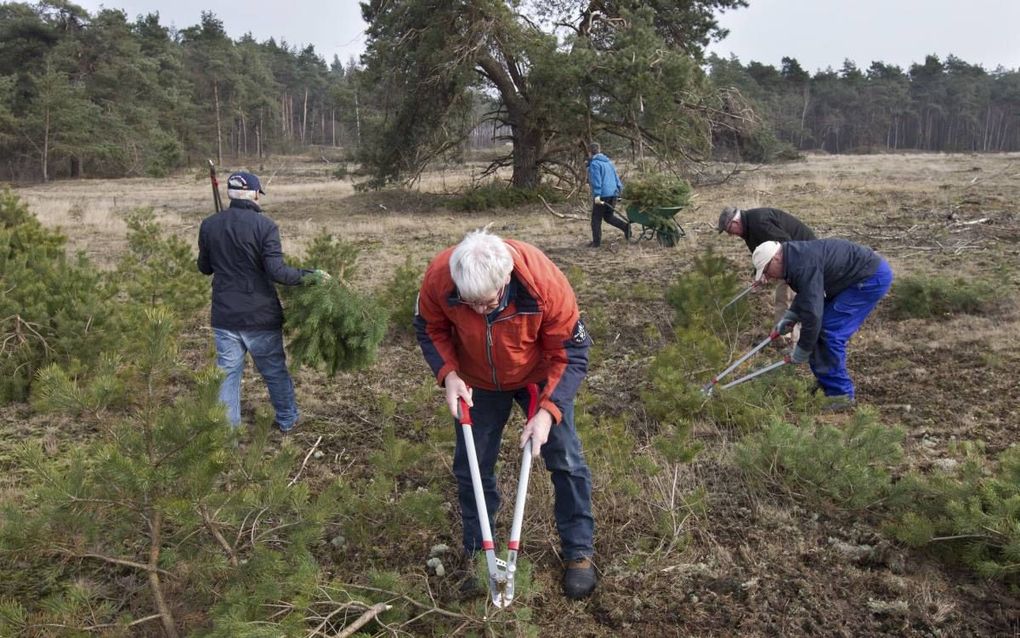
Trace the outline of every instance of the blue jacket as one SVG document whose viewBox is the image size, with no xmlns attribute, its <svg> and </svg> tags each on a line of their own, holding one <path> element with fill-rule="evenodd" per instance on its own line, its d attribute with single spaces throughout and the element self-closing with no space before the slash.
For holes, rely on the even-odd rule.
<svg viewBox="0 0 1020 638">
<path fill-rule="evenodd" d="M 260 207 L 254 202 L 243 200 L 230 200 L 230 207 L 203 219 L 199 233 L 198 270 L 207 275 L 213 275 L 211 321 L 212 327 L 231 330 L 273 330 L 282 328 L 283 314 L 274 284 L 297 285 L 308 271 L 291 267 L 284 263 L 278 227 L 273 221 L 261 213 Z"/>
<path fill-rule="evenodd" d="M 598 197 L 604 198 L 619 197 L 623 187 L 612 161 L 605 154 L 599 153 L 591 158 L 588 165 L 588 177 L 593 198 Z"/>
<path fill-rule="evenodd" d="M 797 314 L 802 327 L 798 346 L 809 352 L 814 350 L 820 334 L 825 304 L 831 301 L 847 288 L 874 275 L 883 258 L 869 248 L 843 239 L 831 238 L 811 241 L 791 241 L 782 243 L 784 279 L 797 294 L 790 310 Z"/>
</svg>

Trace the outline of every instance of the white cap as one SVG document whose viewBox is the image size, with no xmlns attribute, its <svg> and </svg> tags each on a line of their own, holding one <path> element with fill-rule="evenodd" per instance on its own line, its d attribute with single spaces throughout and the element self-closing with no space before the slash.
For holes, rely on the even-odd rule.
<svg viewBox="0 0 1020 638">
<path fill-rule="evenodd" d="M 752 262 L 755 269 L 755 275 L 754 280 L 758 281 L 762 278 L 764 270 L 772 259 L 781 250 L 781 243 L 774 241 L 766 241 L 759 245 L 754 251 L 752 257 Z"/>
</svg>

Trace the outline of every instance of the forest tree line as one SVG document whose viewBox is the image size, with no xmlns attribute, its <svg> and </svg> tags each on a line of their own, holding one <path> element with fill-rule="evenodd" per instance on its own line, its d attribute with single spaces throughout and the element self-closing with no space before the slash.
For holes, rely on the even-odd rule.
<svg viewBox="0 0 1020 638">
<path fill-rule="evenodd" d="M 336 57 L 330 66 L 309 46 L 300 49 L 272 39 L 258 43 L 249 34 L 235 40 L 227 35 L 222 21 L 210 12 L 203 13 L 199 24 L 178 30 L 164 26 L 155 12 L 130 20 L 123 11 L 105 8 L 92 15 L 70 2 L 53 2 L 0 4 L 0 157 L 4 158 L 0 176 L 14 180 L 74 176 L 163 175 L 176 168 L 212 157 L 222 164 L 224 158 L 253 157 L 296 150 L 311 145 L 351 145 L 357 142 L 360 122 L 353 61 L 344 66 Z"/>
<path fill-rule="evenodd" d="M 640 159 L 672 153 L 683 159 L 704 159 L 725 146 L 751 161 L 768 160 L 772 136 L 799 149 L 839 153 L 912 149 L 930 151 L 1020 151 L 1020 70 L 984 70 L 952 56 L 943 61 L 932 55 L 906 70 L 876 61 L 863 71 L 847 60 L 842 69 L 808 73 L 793 58 L 784 58 L 781 68 L 703 53 L 708 40 L 722 37 L 712 14 L 743 5 L 742 0 L 701 0 L 680 11 L 669 2 L 621 4 L 614 14 L 586 13 L 565 41 L 496 3 L 478 2 L 479 14 L 490 22 L 466 22 L 465 14 L 451 15 L 446 28 L 432 11 L 394 13 L 391 5 L 364 5 L 368 31 L 367 52 L 359 62 L 325 61 L 312 46 L 294 47 L 283 41 L 228 37 L 221 19 L 206 11 L 197 25 L 179 29 L 162 25 L 156 12 L 130 19 L 124 11 L 104 8 L 93 14 L 65 0 L 0 4 L 0 178 L 15 181 L 88 176 L 160 176 L 211 157 L 219 163 L 301 151 L 313 146 L 342 147 L 345 158 L 363 160 L 383 182 L 413 175 L 416 165 L 483 142 L 513 141 L 515 185 L 534 184 L 539 166 L 582 174 L 583 138 L 606 140 Z M 761 130 L 739 132 L 755 144 L 732 144 L 725 131 L 733 119 L 731 86 L 756 111 Z M 425 34 L 431 24 L 437 35 L 412 47 L 399 46 L 405 33 Z M 557 2 L 541 10 L 573 15 L 572 3 Z M 472 34 L 493 40 L 469 47 Z M 497 25 L 483 33 L 477 24 Z"/>
<path fill-rule="evenodd" d="M 943 61 L 934 55 L 927 55 L 923 63 L 914 63 L 907 69 L 875 61 L 864 71 L 848 59 L 838 71 L 830 68 L 811 75 L 794 58 L 783 57 L 780 69 L 753 61 L 745 65 L 733 57 L 726 59 L 712 54 L 707 63 L 715 85 L 736 87 L 760 109 L 778 139 L 802 150 L 821 150 L 834 153 L 904 150 L 954 152 L 999 152 L 1020 150 L 1020 71 L 1000 68 L 990 71 L 950 55 Z"/>
</svg>

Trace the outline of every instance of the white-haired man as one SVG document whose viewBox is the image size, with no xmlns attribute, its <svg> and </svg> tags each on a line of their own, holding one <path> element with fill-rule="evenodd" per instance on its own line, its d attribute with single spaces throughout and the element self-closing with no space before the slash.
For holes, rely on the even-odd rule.
<svg viewBox="0 0 1020 638">
<path fill-rule="evenodd" d="M 258 197 L 264 193 L 256 175 L 238 171 L 228 178 L 227 187 L 231 206 L 204 219 L 199 230 L 198 268 L 202 273 L 213 276 L 211 319 L 217 353 L 217 365 L 225 374 L 220 393 L 220 400 L 226 407 L 228 419 L 234 428 L 240 424 L 240 384 L 248 352 L 266 383 L 274 410 L 276 426 L 285 433 L 294 428 L 299 416 L 292 379 L 287 369 L 282 335 L 283 313 L 274 284 L 297 285 L 309 271 L 291 267 L 284 262 L 278 226 L 262 213 Z"/>
<path fill-rule="evenodd" d="M 527 423 L 520 437 L 521 445 L 531 444 L 550 472 L 555 494 L 554 512 L 566 566 L 563 579 L 564 594 L 573 599 L 581 598 L 593 592 L 597 580 L 592 562 L 594 522 L 591 512 L 591 477 L 573 421 L 574 397 L 587 371 L 590 338 L 581 320 L 575 296 L 565 276 L 539 249 L 524 242 L 503 239 L 481 230 L 468 234 L 462 242 L 439 253 L 426 270 L 416 306 L 414 323 L 423 354 L 444 391 L 451 414 L 456 415 L 460 398 L 471 407 L 473 439 L 477 452 L 490 524 L 500 504 L 494 471 L 503 430 L 515 401 L 526 409 L 529 383 L 539 385 L 538 411 Z M 456 427 L 457 442 L 453 466 L 458 485 L 465 555 L 469 558 L 482 548 L 481 533 L 461 427 Z M 469 575 L 461 589 L 468 594 L 481 593 L 476 580 Z"/>
<path fill-rule="evenodd" d="M 792 306 L 774 327 L 782 335 L 799 322 L 801 326 L 800 338 L 789 356 L 789 362 L 800 364 L 810 362 L 811 369 L 820 387 L 831 400 L 827 409 L 839 410 L 852 406 L 855 401 L 855 387 L 846 368 L 846 347 L 851 338 L 892 285 L 893 274 L 888 262 L 880 255 L 869 248 L 843 239 L 823 239 L 814 241 L 764 242 L 756 248 L 752 256 L 756 280 L 765 284 L 775 281 L 784 281 L 797 293 Z"/>
</svg>

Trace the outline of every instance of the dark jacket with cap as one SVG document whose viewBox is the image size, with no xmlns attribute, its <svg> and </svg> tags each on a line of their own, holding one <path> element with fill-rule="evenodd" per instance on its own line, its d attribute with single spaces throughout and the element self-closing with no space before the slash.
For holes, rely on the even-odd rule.
<svg viewBox="0 0 1020 638">
<path fill-rule="evenodd" d="M 232 330 L 273 330 L 282 328 L 283 312 L 273 282 L 297 286 L 308 271 L 295 268 L 284 263 L 279 231 L 276 223 L 261 213 L 260 207 L 253 201 L 231 199 L 230 207 L 208 217 L 202 222 L 199 233 L 198 270 L 207 275 L 213 275 L 211 323 L 213 328 Z"/>
<path fill-rule="evenodd" d="M 797 294 L 789 310 L 796 314 L 801 324 L 799 347 L 809 352 L 813 351 L 820 335 L 823 315 L 826 303 L 830 302 L 846 289 L 874 275 L 882 261 L 882 257 L 871 249 L 844 239 L 831 238 L 811 241 L 791 241 L 783 243 L 783 278 Z"/>
<path fill-rule="evenodd" d="M 806 241 L 818 239 L 813 231 L 796 217 L 782 210 L 773 208 L 757 208 L 741 211 L 741 220 L 743 228 L 742 237 L 751 253 L 762 243 L 769 241 L 783 242 L 788 241 Z"/>
</svg>

